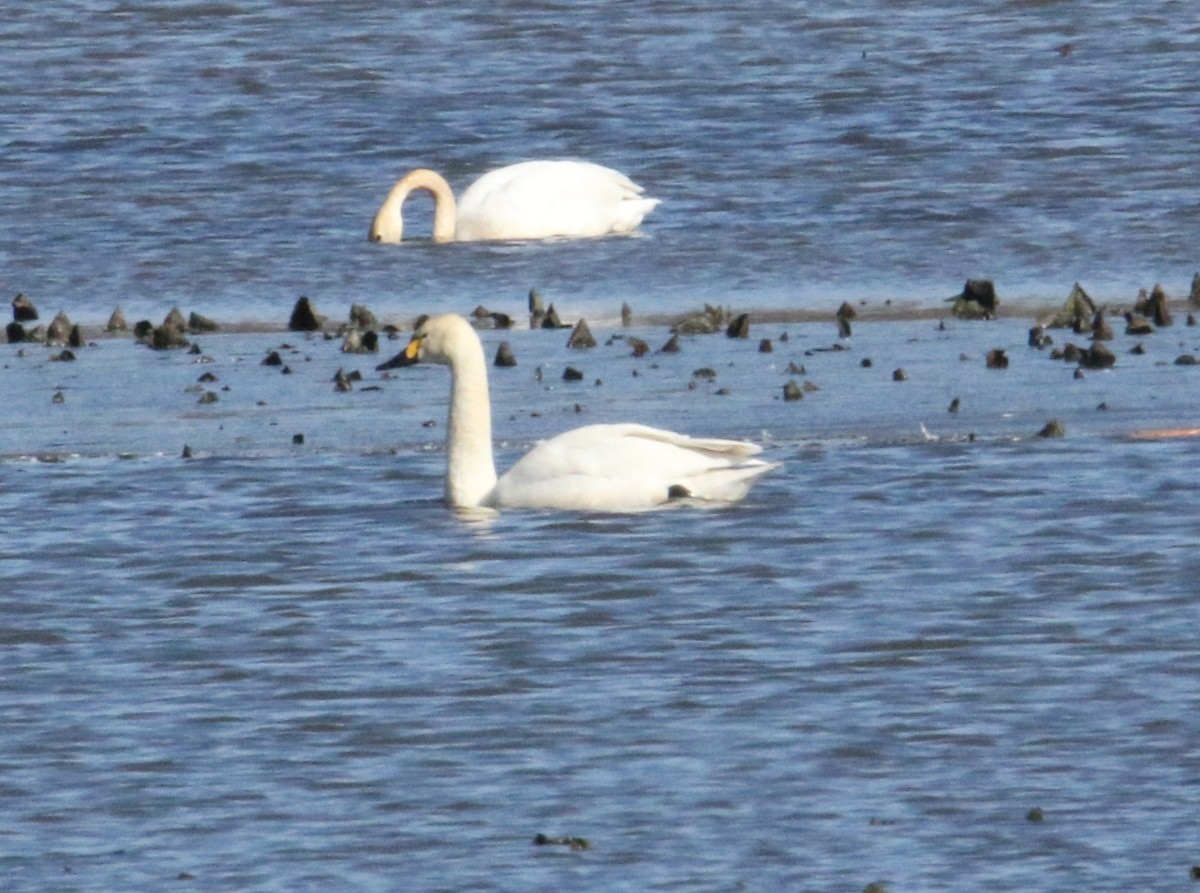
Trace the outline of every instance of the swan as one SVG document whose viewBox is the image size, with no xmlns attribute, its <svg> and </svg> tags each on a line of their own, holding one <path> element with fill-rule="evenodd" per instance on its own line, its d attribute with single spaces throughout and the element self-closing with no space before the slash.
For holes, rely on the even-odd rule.
<svg viewBox="0 0 1200 893">
<path fill-rule="evenodd" d="M 396 182 L 371 223 L 369 237 L 372 242 L 399 243 L 403 234 L 402 205 L 411 191 L 422 190 L 432 193 L 435 204 L 432 238 L 434 242 L 543 239 L 554 237 L 585 238 L 632 232 L 660 201 L 642 197 L 643 189 L 619 172 L 590 162 L 563 160 L 528 161 L 492 170 L 471 184 L 456 203 L 451 187 L 441 175 L 424 167 L 413 170 Z"/>
<path fill-rule="evenodd" d="M 647 509 L 686 499 L 724 504 L 743 498 L 758 478 L 780 465 L 753 458 L 762 447 L 743 441 L 695 438 L 638 424 L 596 424 L 575 429 L 539 443 L 498 479 L 492 453 L 491 415 L 485 354 L 477 333 L 463 317 L 451 314 L 427 319 L 416 330 L 404 351 L 376 368 L 384 370 L 426 361 L 450 366 L 451 388 L 447 436 L 446 502 L 454 508 L 538 508 L 624 512 Z"/>
</svg>

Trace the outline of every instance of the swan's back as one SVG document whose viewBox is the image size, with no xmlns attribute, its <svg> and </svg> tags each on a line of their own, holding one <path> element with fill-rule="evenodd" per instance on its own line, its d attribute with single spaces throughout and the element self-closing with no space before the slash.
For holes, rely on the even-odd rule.
<svg viewBox="0 0 1200 893">
<path fill-rule="evenodd" d="M 592 237 L 631 232 L 660 201 L 642 197 L 643 189 L 619 172 L 593 163 L 579 161 L 544 160 L 523 162 L 491 171 L 474 182 L 458 199 L 457 240 L 534 239 L 556 237 Z"/>
<path fill-rule="evenodd" d="M 752 458 L 762 450 L 757 445 L 739 441 L 694 438 L 637 424 L 587 425 L 538 444 L 498 481 L 488 503 L 496 507 L 530 507 L 606 511 L 626 511 L 651 508 L 682 498 L 725 504 L 742 498 L 758 478 L 779 465 Z"/>
</svg>

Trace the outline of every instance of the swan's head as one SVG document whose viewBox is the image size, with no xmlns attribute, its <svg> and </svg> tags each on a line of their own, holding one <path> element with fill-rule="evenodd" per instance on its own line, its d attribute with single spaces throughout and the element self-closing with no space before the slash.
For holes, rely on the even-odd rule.
<svg viewBox="0 0 1200 893">
<path fill-rule="evenodd" d="M 478 336 L 470 325 L 463 317 L 453 314 L 423 319 L 416 328 L 408 344 L 401 353 L 376 368 L 380 370 L 409 366 L 422 362 L 452 365 L 457 357 L 461 356 L 464 349 L 474 345 L 476 350 L 480 350 Z"/>
<path fill-rule="evenodd" d="M 369 241 L 373 242 L 393 244 L 398 244 L 402 241 L 403 221 L 398 206 L 393 210 L 386 202 L 373 218 L 369 232 Z"/>
</svg>

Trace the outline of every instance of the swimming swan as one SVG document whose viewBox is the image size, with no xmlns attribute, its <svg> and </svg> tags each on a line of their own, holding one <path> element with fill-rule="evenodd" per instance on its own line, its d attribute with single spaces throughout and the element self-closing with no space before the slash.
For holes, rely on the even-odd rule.
<svg viewBox="0 0 1200 893">
<path fill-rule="evenodd" d="M 752 457 L 762 450 L 754 443 L 715 439 L 700 439 L 636 424 L 600 424 L 581 427 L 539 443 L 498 480 L 493 461 L 490 406 L 485 355 L 477 334 L 466 320 L 454 314 L 427 319 L 416 331 L 403 353 L 377 367 L 382 370 L 428 361 L 450 366 L 451 390 L 447 436 L 446 500 L 452 507 L 514 507 L 625 512 L 646 509 L 687 498 L 723 503 L 741 499 L 760 476 L 779 466 Z"/>
<path fill-rule="evenodd" d="M 445 178 L 430 169 L 415 169 L 396 182 L 371 223 L 369 237 L 372 242 L 400 243 L 403 230 L 401 208 L 408 194 L 416 189 L 431 192 L 435 201 L 432 241 L 524 240 L 557 237 L 582 238 L 632 232 L 660 200 L 642 197 L 643 189 L 615 170 L 588 162 L 561 160 L 528 161 L 490 171 L 470 185 L 457 203 Z"/>
</svg>

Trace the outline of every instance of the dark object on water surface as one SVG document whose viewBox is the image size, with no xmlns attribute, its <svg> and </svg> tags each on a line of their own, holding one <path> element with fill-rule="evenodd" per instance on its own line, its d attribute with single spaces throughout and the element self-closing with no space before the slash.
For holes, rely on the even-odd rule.
<svg viewBox="0 0 1200 893">
<path fill-rule="evenodd" d="M 288 324 L 289 330 L 296 331 L 312 332 L 321 330 L 323 319 L 315 310 L 309 298 L 302 295 L 296 302 Z"/>
<path fill-rule="evenodd" d="M 596 347 L 596 342 L 585 319 L 581 318 L 576 325 L 568 339 L 566 347 L 576 349 L 586 349 Z"/>
<path fill-rule="evenodd" d="M 1167 296 L 1162 284 L 1156 284 L 1147 297 L 1144 288 L 1140 293 L 1133 312 L 1149 317 L 1155 325 L 1161 328 L 1170 326 L 1174 323 L 1172 316 L 1167 306 Z"/>
<path fill-rule="evenodd" d="M 540 833 L 534 837 L 533 844 L 537 846 L 554 845 L 561 845 L 569 847 L 572 850 L 580 851 L 590 848 L 590 842 L 585 838 L 576 836 L 564 837 L 553 837 Z"/>
<path fill-rule="evenodd" d="M 989 351 L 986 357 L 986 366 L 990 369 L 1007 369 L 1009 365 L 1009 359 L 1003 349 L 996 348 Z"/>
<path fill-rule="evenodd" d="M 726 332 L 727 337 L 732 338 L 748 338 L 750 330 L 748 313 L 743 313 L 736 317 L 728 326 Z"/>
<path fill-rule="evenodd" d="M 13 320 L 16 322 L 22 322 L 35 321 L 39 318 L 38 313 L 32 301 L 22 293 L 18 293 L 12 301 Z"/>
<path fill-rule="evenodd" d="M 999 302 L 993 281 L 988 279 L 968 279 L 959 295 L 949 300 L 953 302 L 952 314 L 961 319 L 994 319 Z"/>
<path fill-rule="evenodd" d="M 1065 436 L 1065 428 L 1060 421 L 1056 419 L 1052 419 L 1038 432 L 1037 436 L 1043 438 L 1059 438 Z"/>
<path fill-rule="evenodd" d="M 494 361 L 494 366 L 502 368 L 513 367 L 517 365 L 517 361 L 510 345 L 508 341 L 502 341 L 498 346 Z"/>
</svg>

